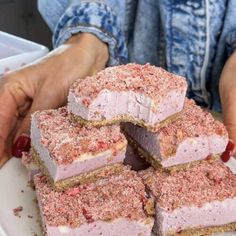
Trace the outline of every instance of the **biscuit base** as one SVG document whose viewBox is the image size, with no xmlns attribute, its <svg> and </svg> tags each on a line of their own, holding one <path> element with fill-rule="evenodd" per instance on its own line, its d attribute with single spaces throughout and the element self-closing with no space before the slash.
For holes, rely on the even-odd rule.
<svg viewBox="0 0 236 236">
<path fill-rule="evenodd" d="M 161 158 L 152 156 L 149 152 L 142 148 L 138 142 L 137 142 L 131 137 L 127 134 L 125 132 L 126 139 L 127 137 L 128 142 L 132 147 L 139 155 L 140 157 L 145 159 L 147 162 L 151 164 L 151 166 L 155 168 L 156 169 L 161 169 L 169 172 L 173 172 L 190 168 L 191 167 L 205 161 L 209 162 L 213 162 L 220 159 L 220 155 L 215 155 L 213 156 L 209 159 L 204 159 L 191 162 L 177 165 L 175 165 L 168 167 L 164 167 L 162 166 L 160 161 L 156 160 Z"/>
<path fill-rule="evenodd" d="M 197 228 L 187 229 L 180 231 L 176 232 L 168 232 L 165 236 L 176 236 L 176 235 L 181 236 L 204 236 L 211 235 L 217 233 L 232 232 L 236 231 L 236 222 L 232 222 L 234 223 L 231 223 L 219 226 L 213 226 L 201 228 Z M 159 236 L 164 236 L 164 235 L 161 234 L 157 232 L 154 232 Z"/>
<path fill-rule="evenodd" d="M 52 187 L 57 191 L 61 191 L 79 184 L 82 184 L 94 182 L 98 179 L 106 178 L 116 173 L 118 173 L 122 170 L 124 165 L 121 163 L 114 164 L 105 166 L 95 170 L 77 175 L 77 176 L 70 177 L 65 179 L 54 182 L 54 181 L 49 172 L 44 162 L 40 159 L 39 155 L 36 150 L 32 147 L 32 156 L 34 161 L 39 168 L 42 172 L 48 179 Z"/>
<path fill-rule="evenodd" d="M 100 127 L 109 125 L 118 124 L 125 122 L 129 122 L 139 126 L 143 127 L 149 131 L 152 132 L 157 132 L 160 128 L 164 127 L 178 119 L 181 112 L 179 112 L 154 125 L 149 125 L 145 122 L 142 120 L 136 119 L 131 116 L 127 115 L 121 115 L 114 118 L 110 120 L 105 119 L 97 121 L 87 120 L 86 120 L 79 116 L 72 114 L 71 115 L 71 119 L 73 122 L 77 122 L 83 125 L 91 125 L 96 127 Z"/>
</svg>

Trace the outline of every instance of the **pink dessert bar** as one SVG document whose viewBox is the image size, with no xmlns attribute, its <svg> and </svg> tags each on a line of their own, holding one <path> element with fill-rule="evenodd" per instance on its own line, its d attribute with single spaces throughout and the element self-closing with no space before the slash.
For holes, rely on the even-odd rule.
<svg viewBox="0 0 236 236">
<path fill-rule="evenodd" d="M 186 170 L 182 170 L 171 173 L 164 172 L 160 170 L 154 170 L 152 167 L 139 173 L 143 180 L 148 190 L 155 200 L 155 206 L 156 214 L 155 218 L 154 231 L 163 236 L 178 235 L 183 235 L 187 236 L 196 235 L 210 235 L 216 232 L 236 231 L 236 175 L 233 174 L 229 168 L 224 165 L 221 161 L 216 161 L 212 163 L 208 161 L 204 161 L 198 165 L 196 165 Z"/>
<path fill-rule="evenodd" d="M 118 170 L 125 157 L 127 142 L 119 127 L 115 125 L 98 128 L 90 126 L 81 126 L 80 124 L 71 122 L 68 114 L 66 108 L 60 108 L 56 110 L 48 110 L 34 113 L 32 117 L 31 128 L 32 147 L 34 151 L 34 158 L 40 167 L 41 170 L 50 178 L 51 182 L 55 184 L 55 187 L 62 188 L 70 186 L 77 182 L 83 182 L 87 179 L 96 177 L 99 172 L 106 171 L 109 169 Z"/>
<path fill-rule="evenodd" d="M 23 152 L 22 159 L 21 158 L 22 164 L 26 167 L 28 174 L 28 180 L 29 182 L 33 182 L 33 179 L 34 175 L 38 174 L 40 172 L 39 168 L 35 163 L 32 156 L 32 153 Z"/>
<path fill-rule="evenodd" d="M 184 109 L 177 120 L 160 129 L 160 130 L 154 133 L 148 131 L 143 128 L 130 123 L 124 125 L 125 132 L 133 145 L 136 146 L 153 166 L 159 166 L 167 168 L 192 162 L 204 159 L 210 155 L 214 155 L 222 153 L 225 149 L 228 142 L 228 135 L 226 129 L 222 123 L 214 119 L 210 113 L 206 111 L 204 111 L 191 100 L 186 99 Z"/>
<path fill-rule="evenodd" d="M 185 94 L 186 94 L 187 84 L 184 78 L 170 73 L 161 68 L 149 65 L 127 64 L 108 68 L 91 77 L 88 77 L 75 83 L 70 90 L 68 100 L 68 110 L 73 114 L 74 118 L 86 123 L 90 123 L 94 125 L 103 125 L 125 121 L 129 121 L 147 128 L 151 130 L 156 129 L 171 120 L 170 117 L 181 111 L 183 107 Z"/>
<path fill-rule="evenodd" d="M 147 198 L 142 180 L 138 177 L 136 172 L 130 170 L 124 166 L 121 172 L 111 176 L 110 178 L 99 180 L 95 182 L 78 186 L 59 192 L 54 191 L 48 182 L 46 177 L 40 174 L 35 176 L 34 180 L 39 207 L 44 228 L 47 236 L 86 236 L 90 235 L 97 236 L 101 235 L 106 236 L 150 236 L 154 220 L 147 213 L 150 208 L 150 199 Z"/>
</svg>

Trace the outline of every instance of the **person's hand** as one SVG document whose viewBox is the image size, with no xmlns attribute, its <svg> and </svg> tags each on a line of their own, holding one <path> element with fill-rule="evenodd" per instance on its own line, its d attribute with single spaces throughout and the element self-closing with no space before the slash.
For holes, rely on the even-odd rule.
<svg viewBox="0 0 236 236">
<path fill-rule="evenodd" d="M 224 123 L 226 127 L 229 134 L 230 142 L 227 147 L 228 152 L 233 156 L 236 157 L 236 103 L 236 53 L 235 51 L 230 57 L 225 65 L 221 75 L 219 87 L 221 100 L 223 111 L 223 115 Z"/>
<path fill-rule="evenodd" d="M 53 51 L 43 58 L 32 64 L 14 72 L 9 73 L 3 76 L 0 80 L 0 168 L 7 159 L 4 154 L 7 150 L 7 143 L 14 143 L 12 150 L 14 156 L 20 157 L 23 151 L 28 151 L 30 144 L 29 134 L 30 126 L 30 117 L 33 112 L 45 109 L 56 108 L 66 104 L 68 92 L 71 84 L 76 80 L 94 74 L 105 67 L 108 60 L 108 46 L 91 34 L 82 33 L 72 37 L 63 45 Z"/>
</svg>

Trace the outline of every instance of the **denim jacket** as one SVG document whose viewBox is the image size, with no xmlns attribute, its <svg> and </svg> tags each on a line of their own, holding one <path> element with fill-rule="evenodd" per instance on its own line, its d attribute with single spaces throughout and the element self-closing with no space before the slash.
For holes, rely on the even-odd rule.
<svg viewBox="0 0 236 236">
<path fill-rule="evenodd" d="M 109 49 L 110 59 L 108 64 L 112 66 L 130 61 L 143 64 L 148 62 L 155 65 L 164 67 L 169 71 L 186 77 L 188 84 L 188 97 L 193 98 L 199 104 L 208 107 L 217 111 L 221 111 L 218 85 L 221 72 L 227 59 L 232 53 L 236 47 L 236 0 L 230 0 L 123 0 L 38 0 L 38 6 L 39 10 L 53 32 L 53 43 L 55 48 L 63 43 L 73 34 L 80 32 L 89 32 L 94 34 L 109 45 Z"/>
</svg>

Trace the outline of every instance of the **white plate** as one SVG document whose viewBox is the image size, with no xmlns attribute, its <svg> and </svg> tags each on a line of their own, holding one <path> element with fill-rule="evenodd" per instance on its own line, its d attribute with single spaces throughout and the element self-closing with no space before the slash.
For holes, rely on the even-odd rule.
<svg viewBox="0 0 236 236">
<path fill-rule="evenodd" d="M 0 31 L 0 75 L 1 75 L 10 70 L 13 70 L 18 68 L 24 65 L 32 62 L 48 53 L 48 49 L 44 46 L 33 42 L 13 35 Z"/>
<path fill-rule="evenodd" d="M 27 186 L 27 174 L 26 170 L 18 159 L 12 158 L 0 171 L 0 236 L 34 236 L 34 232 L 38 236 L 42 236 L 39 224 L 39 218 L 38 218 L 36 205 L 34 201 L 35 197 L 35 194 L 31 187 Z M 13 213 L 13 209 L 20 206 L 24 207 L 23 210 L 20 214 L 22 218 L 16 217 Z M 236 174 L 236 161 L 231 159 L 228 164 Z M 225 236 L 229 236 L 236 235 L 236 233 L 225 233 L 218 235 Z M 29 218 L 28 216 L 33 216 L 33 218 Z"/>
</svg>

